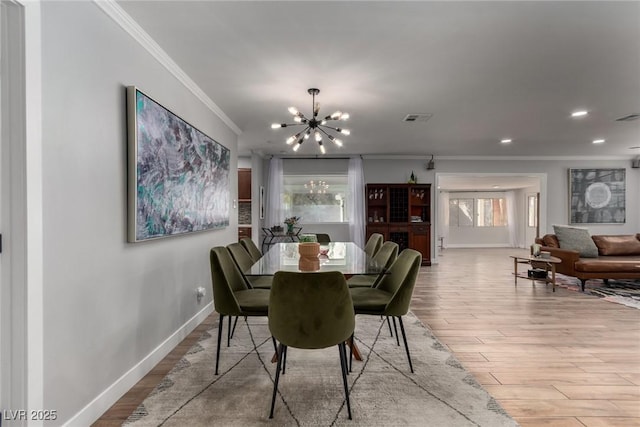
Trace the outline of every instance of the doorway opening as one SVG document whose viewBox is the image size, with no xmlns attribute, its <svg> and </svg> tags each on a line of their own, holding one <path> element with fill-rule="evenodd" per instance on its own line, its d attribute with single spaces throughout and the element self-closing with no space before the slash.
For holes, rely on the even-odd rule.
<svg viewBox="0 0 640 427">
<path fill-rule="evenodd" d="M 526 247 L 532 243 L 539 231 L 546 229 L 546 216 L 547 178 L 545 173 L 436 173 L 435 179 L 437 192 L 436 199 L 437 243 L 435 250 L 438 255 L 448 247 L 467 248 L 500 247 Z M 536 199 L 536 224 L 533 232 L 529 225 L 528 196 L 532 194 L 540 195 Z"/>
</svg>

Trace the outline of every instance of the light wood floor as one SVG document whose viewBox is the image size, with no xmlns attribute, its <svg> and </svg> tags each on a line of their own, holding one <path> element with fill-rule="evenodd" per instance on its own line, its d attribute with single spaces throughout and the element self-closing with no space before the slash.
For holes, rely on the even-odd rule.
<svg viewBox="0 0 640 427">
<path fill-rule="evenodd" d="M 434 266 L 422 268 L 414 294 L 412 310 L 456 356 L 475 377 L 522 426 L 560 426 L 565 427 L 640 426 L 640 311 L 559 287 L 554 294 L 550 285 L 519 279 L 516 287 L 513 282 L 511 255 L 527 255 L 524 250 L 502 249 L 467 250 L 463 249 L 445 249 Z M 155 369 L 100 418 L 94 426 L 112 426 L 121 424 L 188 349 L 204 329 L 216 321 L 211 316 Z"/>
</svg>

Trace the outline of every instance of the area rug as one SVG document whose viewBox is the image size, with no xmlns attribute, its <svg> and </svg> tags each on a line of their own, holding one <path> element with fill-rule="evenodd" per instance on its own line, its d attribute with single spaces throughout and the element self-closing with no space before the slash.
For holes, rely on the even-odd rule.
<svg viewBox="0 0 640 427">
<path fill-rule="evenodd" d="M 599 297 L 606 301 L 612 302 L 635 308 L 640 309 L 640 280 L 629 279 L 609 280 L 607 285 L 603 280 L 597 279 L 591 279 L 586 282 L 585 293 Z M 581 290 L 580 280 L 570 276 L 559 274 L 556 277 L 556 285 L 572 290 L 577 291 Z"/>
<path fill-rule="evenodd" d="M 286 374 L 281 376 L 274 418 L 268 419 L 276 364 L 271 362 L 274 351 L 265 318 L 249 318 L 247 322 L 240 320 L 230 346 L 222 347 L 219 376 L 214 375 L 217 326 L 208 331 L 125 422 L 126 426 L 245 426 L 260 425 L 283 426 L 458 426 L 518 426 L 493 399 L 415 316 L 409 313 L 404 320 L 415 372 L 410 373 L 402 341 L 397 345 L 386 324 L 378 316 L 357 316 L 355 338 L 364 360 L 353 362 L 353 370 L 348 377 L 353 420 L 348 420 L 343 391 L 338 349 L 310 350 L 288 349 Z"/>
</svg>

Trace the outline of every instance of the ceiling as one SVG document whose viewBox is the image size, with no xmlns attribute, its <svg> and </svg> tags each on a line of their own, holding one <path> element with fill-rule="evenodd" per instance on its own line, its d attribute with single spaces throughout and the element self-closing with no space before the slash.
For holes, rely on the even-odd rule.
<svg viewBox="0 0 640 427">
<path fill-rule="evenodd" d="M 618 118 L 640 112 L 640 2 L 519 2 L 401 2 L 333 1 L 327 2 L 119 1 L 120 5 L 168 54 L 239 128 L 239 154 L 293 154 L 283 141 L 292 134 L 291 129 L 271 130 L 270 123 L 290 121 L 289 105 L 309 116 L 313 103 L 306 89 L 317 86 L 321 117 L 338 109 L 351 113 L 346 124 L 352 135 L 343 137 L 342 149 L 325 142 L 328 157 L 350 154 L 464 156 L 507 156 L 632 157 L 640 155 L 640 121 L 617 122 Z M 427 122 L 405 123 L 402 118 L 411 113 L 433 114 Z M 310 138 L 296 154 L 319 155 L 318 145 Z M 576 108 L 590 111 L 581 119 L 570 118 Z M 602 138 L 607 142 L 595 145 L 591 141 Z M 513 139 L 510 144 L 500 144 L 502 138 Z"/>
</svg>

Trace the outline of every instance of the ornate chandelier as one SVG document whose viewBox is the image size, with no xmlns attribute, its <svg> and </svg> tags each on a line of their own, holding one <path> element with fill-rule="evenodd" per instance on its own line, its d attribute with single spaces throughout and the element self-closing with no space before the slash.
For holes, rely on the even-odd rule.
<svg viewBox="0 0 640 427">
<path fill-rule="evenodd" d="M 305 189 L 308 189 L 311 194 L 315 193 L 320 194 L 324 194 L 329 187 L 329 183 L 328 185 L 325 181 L 320 180 L 318 181 L 310 180 L 309 183 L 305 183 L 304 185 Z"/>
<path fill-rule="evenodd" d="M 274 129 L 282 128 L 292 126 L 306 126 L 303 130 L 289 137 L 286 141 L 287 145 L 293 145 L 293 151 L 297 151 L 303 142 L 308 139 L 313 134 L 322 154 L 325 154 L 325 148 L 323 145 L 323 134 L 331 141 L 339 147 L 343 145 L 342 141 L 326 131 L 329 129 L 347 135 L 351 134 L 349 130 L 338 127 L 327 125 L 327 122 L 333 120 L 347 120 L 350 114 L 338 111 L 321 119 L 317 119 L 320 107 L 315 101 L 315 96 L 321 91 L 316 88 L 311 88 L 307 91 L 312 96 L 313 118 L 308 118 L 295 107 L 289 107 L 288 111 L 292 114 L 294 123 L 275 123 L 270 126 Z"/>
</svg>

